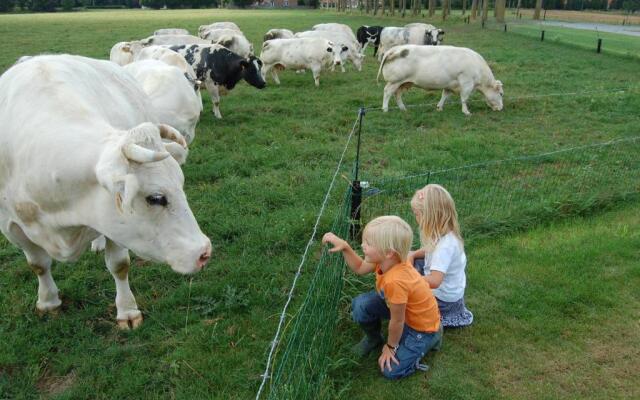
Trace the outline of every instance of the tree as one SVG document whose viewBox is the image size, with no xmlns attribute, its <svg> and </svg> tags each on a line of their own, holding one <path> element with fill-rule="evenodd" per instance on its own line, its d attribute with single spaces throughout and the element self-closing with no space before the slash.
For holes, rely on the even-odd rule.
<svg viewBox="0 0 640 400">
<path fill-rule="evenodd" d="M 496 0 L 495 5 L 495 13 L 496 21 L 502 23 L 504 23 L 505 19 L 505 12 L 506 0 Z"/>
<path fill-rule="evenodd" d="M 14 5 L 14 1 L 12 0 L 0 0 L 0 12 L 8 12 L 13 10 Z"/>
<path fill-rule="evenodd" d="M 471 18 L 475 20 L 477 16 L 478 2 L 478 0 L 472 0 L 471 13 Z"/>
<path fill-rule="evenodd" d="M 533 19 L 535 20 L 539 20 L 540 18 L 540 14 L 542 6 L 542 0 L 536 0 L 535 9 Z"/>
<path fill-rule="evenodd" d="M 75 5 L 75 1 L 73 0 L 62 0 L 61 2 L 61 6 L 64 11 L 72 11 L 72 10 Z"/>
</svg>

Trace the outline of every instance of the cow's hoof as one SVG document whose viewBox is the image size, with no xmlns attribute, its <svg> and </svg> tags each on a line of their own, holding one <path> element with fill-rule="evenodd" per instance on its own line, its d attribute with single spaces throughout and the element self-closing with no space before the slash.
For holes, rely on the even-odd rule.
<svg viewBox="0 0 640 400">
<path fill-rule="evenodd" d="M 62 303 L 60 299 L 58 298 L 47 302 L 37 301 L 36 306 L 37 313 L 41 316 L 45 314 L 52 314 L 56 315 L 59 311 Z"/>
<path fill-rule="evenodd" d="M 383 107 L 382 112 L 387 113 L 388 112 L 388 108 L 384 108 Z"/>
<path fill-rule="evenodd" d="M 141 326 L 143 322 L 143 318 L 142 314 L 138 314 L 140 315 L 128 317 L 130 318 L 128 319 L 118 319 L 117 321 L 117 325 L 120 330 L 127 330 L 136 329 Z"/>
<path fill-rule="evenodd" d="M 439 112 L 443 111 L 443 107 L 437 107 L 437 111 Z"/>
</svg>

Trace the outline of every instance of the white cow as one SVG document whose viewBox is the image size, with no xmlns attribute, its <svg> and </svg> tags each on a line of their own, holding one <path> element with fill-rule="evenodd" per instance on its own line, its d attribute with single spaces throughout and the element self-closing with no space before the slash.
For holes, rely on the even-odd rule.
<svg viewBox="0 0 640 400">
<path fill-rule="evenodd" d="M 438 45 L 439 30 L 431 30 L 427 27 L 421 25 L 428 25 L 426 24 L 419 24 L 422 26 L 410 27 L 386 27 L 381 31 L 380 38 L 380 44 L 378 52 L 378 59 L 380 60 L 386 51 L 393 47 L 406 44 L 425 45 Z"/>
<path fill-rule="evenodd" d="M 127 65 L 123 68 L 137 80 L 144 91 L 149 97 L 158 117 L 158 121 L 176 128 L 185 138 L 189 145 L 195 137 L 195 128 L 199 120 L 200 114 L 203 108 L 202 101 L 199 91 L 195 90 L 189 80 L 185 79 L 184 73 L 178 68 L 157 60 L 141 60 Z"/>
<path fill-rule="evenodd" d="M 383 112 L 388 111 L 389 98 L 394 94 L 400 110 L 406 110 L 401 98 L 402 92 L 407 90 L 414 85 L 427 90 L 432 89 L 443 89 L 442 97 L 436 108 L 441 111 L 447 98 L 454 92 L 460 93 L 463 114 L 470 115 L 466 102 L 473 90 L 477 89 L 482 92 L 488 105 L 495 111 L 500 111 L 503 107 L 503 86 L 499 80 L 495 80 L 492 72 L 483 57 L 471 49 L 451 46 L 436 46 L 405 45 L 392 48 L 385 54 L 379 69 L 377 79 L 382 73 L 387 84 L 384 89 L 383 106 Z"/>
<path fill-rule="evenodd" d="M 294 38 L 294 32 L 288 29 L 283 29 L 273 28 L 275 29 L 270 29 L 264 36 L 263 41 L 271 40 L 274 39 L 279 39 Z"/>
<path fill-rule="evenodd" d="M 318 30 L 316 31 L 311 31 L 297 32 L 294 36 L 298 38 L 313 37 L 325 38 L 335 43 L 341 47 L 341 51 L 340 54 L 342 62 L 341 67 L 342 72 L 345 72 L 344 66 L 344 62 L 348 60 L 353 63 L 358 71 L 362 71 L 362 62 L 364 58 L 364 55 L 360 53 L 360 45 L 356 42 L 352 41 L 349 37 L 341 32 L 337 32 Z"/>
<path fill-rule="evenodd" d="M 199 89 L 202 82 L 199 81 L 195 72 L 191 65 L 186 60 L 182 55 L 164 46 L 148 46 L 139 51 L 134 57 L 133 61 L 152 60 L 157 60 L 169 65 L 179 68 L 185 75 L 192 84 L 195 90 Z"/>
<path fill-rule="evenodd" d="M 410 23 L 405 25 L 405 28 L 423 28 L 427 34 L 427 41 L 430 43 L 423 43 L 430 45 L 441 45 L 443 41 L 444 35 L 445 33 L 443 29 L 440 29 L 431 24 L 419 23 Z"/>
<path fill-rule="evenodd" d="M 140 41 L 143 46 L 160 45 L 172 46 L 175 45 L 203 44 L 212 44 L 212 40 L 205 40 L 195 36 L 189 35 L 161 35 L 157 36 L 151 36 L 147 38 Z"/>
<path fill-rule="evenodd" d="M 188 35 L 190 34 L 188 30 L 179 28 L 162 28 L 164 29 L 159 29 L 154 32 L 154 35 Z"/>
<path fill-rule="evenodd" d="M 262 75 L 266 80 L 266 74 L 270 71 L 276 84 L 280 84 L 276 70 L 289 68 L 294 70 L 307 69 L 311 69 L 316 86 L 319 86 L 319 76 L 322 69 L 334 65 L 341 65 L 341 61 L 340 54 L 341 48 L 329 40 L 321 38 L 294 38 L 292 39 L 275 39 L 264 42 L 260 58 L 263 62 Z"/>
<path fill-rule="evenodd" d="M 110 61 L 122 66 L 133 62 L 135 55 L 142 50 L 144 46 L 142 42 L 138 41 L 131 41 L 129 42 L 119 42 L 115 44 L 112 48 L 110 52 Z"/>
<path fill-rule="evenodd" d="M 312 26 L 312 30 L 317 31 L 341 32 L 348 36 L 351 40 L 357 43 L 357 38 L 350 27 L 348 25 L 337 23 L 323 23 Z"/>
<path fill-rule="evenodd" d="M 200 36 L 205 32 L 210 30 L 221 29 L 231 29 L 241 33 L 242 32 L 238 26 L 238 25 L 232 22 L 217 22 L 211 24 L 205 25 L 201 25 L 198 30 L 198 35 Z"/>
<path fill-rule="evenodd" d="M 92 240 L 103 234 L 107 237 L 105 262 L 116 283 L 116 304 L 118 325 L 123 328 L 136 327 L 142 323 L 142 317 L 128 283 L 129 257 L 127 248 L 144 257 L 168 264 L 179 273 L 193 273 L 201 270 L 211 256 L 211 242 L 201 231 L 189 207 L 183 188 L 184 178 L 178 163 L 171 157 L 163 138 L 172 141 L 174 151 L 186 152 L 186 143 L 178 131 L 166 125 L 159 125 L 147 96 L 131 76 L 114 63 L 69 55 L 36 56 L 13 66 L 0 77 L 0 222 L 0 229 L 10 242 L 22 249 L 32 270 L 37 274 L 39 282 L 37 309 L 44 312 L 56 309 L 61 303 L 50 269 L 53 260 L 73 261 L 79 258 Z"/>
<path fill-rule="evenodd" d="M 255 54 L 253 46 L 242 33 L 231 29 L 216 29 L 207 31 L 202 34 L 202 38 L 210 41 L 215 44 L 219 44 L 227 48 L 242 57 L 247 58 Z"/>
</svg>

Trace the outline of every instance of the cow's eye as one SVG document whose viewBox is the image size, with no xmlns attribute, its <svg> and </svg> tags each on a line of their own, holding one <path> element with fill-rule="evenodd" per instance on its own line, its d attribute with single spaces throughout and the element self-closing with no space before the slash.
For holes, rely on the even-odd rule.
<svg viewBox="0 0 640 400">
<path fill-rule="evenodd" d="M 152 206 L 161 206 L 166 207 L 168 204 L 167 197 L 161 194 L 153 194 L 148 196 L 145 199 L 148 204 Z"/>
</svg>

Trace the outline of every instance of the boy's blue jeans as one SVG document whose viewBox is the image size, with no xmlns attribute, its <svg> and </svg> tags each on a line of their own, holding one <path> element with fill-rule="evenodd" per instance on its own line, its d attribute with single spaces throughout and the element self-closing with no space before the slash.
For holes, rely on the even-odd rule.
<svg viewBox="0 0 640 400">
<path fill-rule="evenodd" d="M 396 355 L 399 364 L 391 363 L 392 370 L 385 369 L 382 374 L 389 379 L 397 379 L 402 378 L 414 373 L 420 361 L 428 351 L 440 343 L 442 336 L 442 328 L 438 332 L 426 333 L 417 331 L 405 324 Z M 390 312 L 383 298 L 377 292 L 373 291 L 372 292 L 364 293 L 356 297 L 352 301 L 352 316 L 354 321 L 359 324 L 367 324 L 391 318 L 390 317 Z"/>
</svg>

